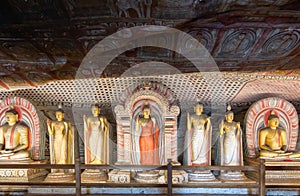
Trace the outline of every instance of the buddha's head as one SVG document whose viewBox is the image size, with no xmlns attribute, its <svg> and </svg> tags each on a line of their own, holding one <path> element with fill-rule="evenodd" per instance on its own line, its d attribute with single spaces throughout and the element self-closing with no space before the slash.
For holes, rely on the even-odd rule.
<svg viewBox="0 0 300 196">
<path fill-rule="evenodd" d="M 195 105 L 194 110 L 196 114 L 197 115 L 201 115 L 203 111 L 204 105 L 202 103 L 198 102 L 196 106 Z"/>
<path fill-rule="evenodd" d="M 228 111 L 225 116 L 226 121 L 228 122 L 232 122 L 234 119 L 234 113 L 232 111 Z"/>
<path fill-rule="evenodd" d="M 56 111 L 55 116 L 56 114 L 56 118 L 58 121 L 62 121 L 64 118 L 64 111 L 60 109 Z"/>
<path fill-rule="evenodd" d="M 151 113 L 151 109 L 150 109 L 149 105 L 145 105 L 142 110 L 142 114 L 144 118 L 150 118 Z"/>
<path fill-rule="evenodd" d="M 279 117 L 275 115 L 274 116 L 273 114 L 269 116 L 268 119 L 268 123 L 271 128 L 277 128 L 279 125 Z"/>
<path fill-rule="evenodd" d="M 93 105 L 91 109 L 92 111 L 93 116 L 96 117 L 100 115 L 101 110 L 99 106 L 100 105 L 94 104 L 96 105 Z"/>
<path fill-rule="evenodd" d="M 11 109 L 5 112 L 5 118 L 6 122 L 10 125 L 12 125 L 16 124 L 17 121 L 18 123 L 18 113 L 15 109 Z"/>
</svg>

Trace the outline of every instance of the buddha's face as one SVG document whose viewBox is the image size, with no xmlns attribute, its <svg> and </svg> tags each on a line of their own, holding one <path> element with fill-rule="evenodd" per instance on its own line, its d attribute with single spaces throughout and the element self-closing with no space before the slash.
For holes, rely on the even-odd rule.
<svg viewBox="0 0 300 196">
<path fill-rule="evenodd" d="M 142 114 L 144 118 L 149 118 L 151 113 L 151 112 L 150 108 L 145 108 L 142 110 Z"/>
<path fill-rule="evenodd" d="M 92 107 L 92 112 L 93 116 L 96 116 L 94 117 L 99 116 L 100 112 L 100 108 L 95 106 Z"/>
<path fill-rule="evenodd" d="M 274 128 L 278 127 L 279 123 L 279 118 L 273 118 L 268 121 L 269 125 L 272 129 L 273 126 Z"/>
<path fill-rule="evenodd" d="M 228 122 L 232 122 L 234 119 L 234 114 L 233 113 L 230 113 L 226 114 L 225 118 L 226 116 L 226 121 Z"/>
<path fill-rule="evenodd" d="M 58 111 L 57 113 L 56 111 L 56 118 L 58 121 L 62 121 L 64 119 L 64 115 L 63 112 Z"/>
<path fill-rule="evenodd" d="M 196 105 L 194 109 L 196 114 L 199 115 L 201 115 L 203 111 L 203 105 L 201 104 L 197 104 L 199 105 Z"/>
<path fill-rule="evenodd" d="M 10 113 L 6 113 L 5 116 L 5 118 L 6 122 L 10 125 L 14 125 L 18 120 L 18 114 L 14 114 L 9 112 Z"/>
</svg>

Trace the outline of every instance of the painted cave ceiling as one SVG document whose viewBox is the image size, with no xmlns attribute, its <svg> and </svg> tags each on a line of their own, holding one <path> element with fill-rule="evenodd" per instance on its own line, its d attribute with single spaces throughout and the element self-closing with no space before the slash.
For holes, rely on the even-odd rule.
<svg viewBox="0 0 300 196">
<path fill-rule="evenodd" d="M 91 102 L 96 99 L 101 102 L 109 102 L 114 101 L 113 89 L 124 90 L 134 82 L 143 82 L 147 80 L 154 80 L 151 76 L 151 69 L 144 69 L 141 64 L 151 61 L 163 63 L 170 65 L 182 75 L 166 72 L 156 80 L 169 87 L 182 100 L 192 100 L 199 97 L 205 101 L 209 99 L 205 94 L 211 86 L 206 84 L 193 63 L 178 52 L 158 47 L 152 47 L 146 46 L 133 48 L 121 53 L 112 60 L 103 71 L 96 66 L 84 71 L 85 81 L 69 84 L 75 79 L 82 61 L 95 45 L 105 38 L 125 28 L 149 25 L 157 25 L 171 27 L 189 34 L 201 43 L 212 56 L 218 68 L 224 76 L 225 87 L 220 92 L 223 102 L 250 103 L 262 98 L 273 96 L 279 96 L 299 105 L 300 99 L 300 2 L 296 0 L 0 0 L 0 95 L 5 96 L 17 95 L 32 99 L 38 102 Z M 117 79 L 137 64 L 141 69 L 136 72 L 136 76 L 147 75 L 146 79 L 142 78 L 123 77 L 120 84 L 116 84 Z M 94 98 L 82 98 L 84 94 L 89 93 L 86 84 L 99 94 Z M 75 87 L 78 91 L 78 95 L 68 95 Z M 187 90 L 191 85 L 195 87 L 197 91 Z M 170 37 L 165 37 L 161 41 L 167 41 Z M 186 42 L 184 47 L 188 48 L 190 43 Z"/>
</svg>

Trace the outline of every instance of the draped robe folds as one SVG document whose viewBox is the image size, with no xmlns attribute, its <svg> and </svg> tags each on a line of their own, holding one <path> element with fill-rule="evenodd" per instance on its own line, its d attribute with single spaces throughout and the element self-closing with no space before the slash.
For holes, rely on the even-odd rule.
<svg viewBox="0 0 300 196">
<path fill-rule="evenodd" d="M 191 123 L 191 130 L 188 130 L 187 141 L 188 148 L 187 157 L 187 164 L 190 165 L 201 166 L 210 165 L 211 161 L 211 140 L 212 128 L 210 122 L 205 123 L 206 121 L 207 116 L 205 115 L 197 116 L 199 115 L 193 115 L 190 117 L 188 117 L 188 123 Z"/>
<path fill-rule="evenodd" d="M 69 131 L 67 128 L 67 127 L 64 122 L 59 123 L 59 122 L 53 126 L 55 131 L 54 135 L 53 136 L 53 146 L 54 162 L 57 164 L 66 164 L 68 163 L 67 159 L 68 155 L 67 151 L 68 147 L 68 137 Z"/>
<path fill-rule="evenodd" d="M 104 119 L 100 119 L 104 117 L 95 117 L 99 120 L 95 121 L 90 121 L 89 119 L 85 120 L 85 130 L 86 128 L 85 135 L 85 146 L 86 144 L 85 151 L 85 160 L 87 164 L 92 162 L 96 159 L 98 158 L 102 164 L 108 164 L 109 162 L 107 157 L 108 153 L 108 148 L 107 144 L 108 140 L 108 132 L 109 131 L 105 130 L 105 125 L 101 124 L 104 123 Z"/>
<path fill-rule="evenodd" d="M 155 118 L 150 118 L 148 122 L 144 123 L 142 123 L 136 122 L 138 123 L 136 132 L 137 131 L 134 135 L 133 145 L 134 149 L 134 164 L 149 165 L 156 165 L 161 164 L 160 161 L 160 155 L 159 151 L 161 146 L 160 131 Z"/>
<path fill-rule="evenodd" d="M 18 122 L 15 125 L 11 126 L 7 124 L 1 126 L 0 131 L 0 144 L 4 145 L 4 149 L 9 150 L 16 150 L 17 148 L 21 150 L 19 150 L 13 153 L 12 153 L 8 156 L 7 157 L 11 159 L 26 158 L 30 156 L 29 150 L 31 146 L 31 133 L 28 126 L 22 123 Z"/>
<path fill-rule="evenodd" d="M 159 132 L 160 132 L 158 127 L 154 120 L 150 119 L 144 126 L 142 122 L 141 127 L 141 133 L 139 141 L 140 151 L 140 163 L 143 165 L 155 165 L 159 164 L 158 147 L 158 140 Z"/>
<path fill-rule="evenodd" d="M 74 164 L 74 133 L 70 122 L 62 121 L 52 121 L 50 127 L 47 128 L 52 130 L 51 131 L 49 137 L 50 135 L 50 163 L 53 164 Z M 63 171 L 67 172 L 71 172 L 74 170 L 70 169 L 70 170 L 66 169 Z M 52 172 L 56 172 L 60 170 L 58 169 L 51 169 Z"/>
<path fill-rule="evenodd" d="M 242 132 L 238 125 L 237 127 L 237 122 L 227 123 L 229 122 L 224 122 L 223 125 L 223 130 L 224 132 L 220 139 L 220 165 L 227 166 L 239 166 L 243 165 L 243 161 L 242 140 Z"/>
</svg>

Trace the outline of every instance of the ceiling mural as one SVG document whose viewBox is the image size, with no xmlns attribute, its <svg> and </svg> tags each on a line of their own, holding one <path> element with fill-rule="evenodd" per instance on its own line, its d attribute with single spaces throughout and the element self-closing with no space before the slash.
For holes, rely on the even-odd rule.
<svg viewBox="0 0 300 196">
<path fill-rule="evenodd" d="M 145 25 L 159 25 L 176 28 L 191 35 L 201 43 L 211 54 L 218 66 L 219 70 L 225 74 L 237 74 L 239 79 L 248 74 L 238 86 L 223 99 L 228 102 L 241 103 L 253 102 L 262 97 L 274 95 L 285 98 L 296 103 L 300 103 L 300 99 L 296 94 L 300 79 L 300 3 L 296 0 L 185 0 L 1 0 L 0 5 L 0 94 L 7 96 L 14 93 L 18 94 L 30 89 L 37 93 L 36 89 L 42 89 L 45 95 L 52 94 L 50 87 L 47 94 L 45 85 L 49 84 L 63 85 L 68 81 L 72 81 L 84 57 L 98 42 L 121 29 Z M 129 69 L 144 62 L 155 61 L 169 64 L 184 74 L 192 74 L 198 71 L 190 61 L 175 52 L 166 49 L 150 47 L 133 48 L 123 53 L 114 59 L 103 72 L 98 84 L 108 79 L 115 80 Z M 205 91 L 205 86 L 198 86 L 192 97 L 182 97 L 178 99 L 193 99 Z M 178 87 L 159 79 L 164 84 L 169 86 L 174 93 Z M 92 81 L 95 73 L 89 72 L 85 73 Z M 111 93 L 109 89 L 107 94 L 103 98 L 103 103 L 109 101 L 107 96 Z M 203 101 L 209 101 L 208 97 L 203 97 Z M 65 102 L 73 102 L 70 98 Z M 188 41 L 185 46 L 190 47 Z"/>
</svg>

